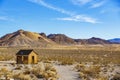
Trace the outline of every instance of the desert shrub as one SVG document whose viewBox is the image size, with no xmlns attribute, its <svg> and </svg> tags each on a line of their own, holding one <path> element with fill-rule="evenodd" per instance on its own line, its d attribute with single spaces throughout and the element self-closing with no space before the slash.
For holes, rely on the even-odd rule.
<svg viewBox="0 0 120 80">
<path fill-rule="evenodd" d="M 75 67 L 75 68 L 77 71 L 81 71 L 84 70 L 85 66 L 85 64 L 77 64 Z"/>
<path fill-rule="evenodd" d="M 44 79 L 49 80 L 49 78 L 54 79 L 54 80 L 58 78 L 57 75 L 56 69 L 49 63 L 41 63 L 43 62 L 40 63 L 35 66 L 34 65 L 32 70 L 31 71 L 32 75 L 33 74 L 38 78 L 46 78 Z"/>
<path fill-rule="evenodd" d="M 12 78 L 13 74 L 12 75 L 12 71 L 10 71 L 6 68 L 1 68 L 0 72 L 0 76 L 4 76 L 6 80 L 7 79 Z"/>
<path fill-rule="evenodd" d="M 115 74 L 111 80 L 120 80 L 120 74 Z"/>
<path fill-rule="evenodd" d="M 20 74 L 14 75 L 14 79 L 18 79 L 19 80 L 19 79 L 22 80 L 32 80 L 30 76 L 30 75 L 25 74 L 21 73 L 18 73 Z"/>
<path fill-rule="evenodd" d="M 53 79 L 56 80 L 54 79 L 58 80 L 56 79 L 58 78 L 56 69 L 50 64 L 46 63 L 48 64 L 45 64 L 45 69 L 43 73 L 43 76 L 48 80 L 51 78 L 51 80 Z"/>
<path fill-rule="evenodd" d="M 118 72 L 119 69 L 119 66 L 114 64 L 109 64 L 105 65 L 101 64 L 100 66 L 100 64 L 94 65 L 96 64 L 91 64 L 87 63 L 89 64 L 85 64 L 81 63 L 83 64 L 78 64 L 75 66 L 75 70 L 76 68 L 79 73 L 79 77 L 83 80 L 120 80 L 119 70 Z"/>
<path fill-rule="evenodd" d="M 79 76 L 80 74 L 80 78 L 82 78 L 84 80 L 84 79 L 88 79 L 89 80 L 91 78 L 98 78 L 99 76 L 100 70 L 101 72 L 101 67 L 98 65 L 89 65 L 81 64 L 77 64 L 75 67 L 77 70 L 78 71 L 80 72 Z"/>
<path fill-rule="evenodd" d="M 21 70 L 23 67 L 23 65 L 17 65 L 15 68 L 15 70 Z"/>
<path fill-rule="evenodd" d="M 110 80 L 106 77 L 102 77 L 104 76 L 101 77 L 95 80 Z"/>
<path fill-rule="evenodd" d="M 51 78 L 56 78 L 57 80 L 57 76 L 56 72 L 55 72 L 48 70 L 49 71 L 45 71 L 43 74 L 44 77 L 48 80 Z"/>
<path fill-rule="evenodd" d="M 39 78 L 43 78 L 43 74 L 42 76 L 44 70 L 42 70 L 38 67 L 33 67 L 32 71 L 31 71 L 35 76 Z"/>
<path fill-rule="evenodd" d="M 94 78 L 99 76 L 100 68 L 99 66 L 91 66 L 89 67 L 85 67 L 83 71 L 82 72 L 88 76 L 93 77 Z"/>
<path fill-rule="evenodd" d="M 6 69 L 8 68 L 1 68 L 1 70 L 0 71 L 4 73 L 9 71 Z"/>
<path fill-rule="evenodd" d="M 15 80 L 16 79 L 27 80 L 37 80 L 39 78 L 45 78 L 47 80 L 57 80 L 58 76 L 57 78 L 57 73 L 55 68 L 49 63 L 43 63 L 41 62 L 35 65 L 32 65 L 31 68 L 29 64 L 29 66 L 27 65 L 25 66 L 24 64 L 24 68 L 23 66 L 21 70 L 24 70 L 18 74 L 14 75 Z"/>
</svg>

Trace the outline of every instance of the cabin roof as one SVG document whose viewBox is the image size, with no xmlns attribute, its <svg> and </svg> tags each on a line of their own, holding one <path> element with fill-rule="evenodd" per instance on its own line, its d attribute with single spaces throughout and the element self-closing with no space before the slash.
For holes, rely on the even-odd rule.
<svg viewBox="0 0 120 80">
<path fill-rule="evenodd" d="M 28 55 L 33 51 L 35 50 L 31 49 L 28 49 L 26 50 L 21 50 L 15 55 Z M 36 54 L 37 54 L 37 53 L 36 52 Z"/>
</svg>

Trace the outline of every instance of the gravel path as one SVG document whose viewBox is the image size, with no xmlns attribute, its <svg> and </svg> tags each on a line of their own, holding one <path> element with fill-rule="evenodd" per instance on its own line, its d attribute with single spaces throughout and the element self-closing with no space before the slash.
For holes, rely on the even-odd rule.
<svg viewBox="0 0 120 80">
<path fill-rule="evenodd" d="M 68 66 L 60 65 L 55 65 L 55 67 L 57 70 L 59 77 L 59 79 L 57 80 L 80 80 L 78 77 L 80 76 L 78 75 L 79 73 L 73 70 L 73 67 L 75 66 L 71 66 L 67 65 Z"/>
</svg>

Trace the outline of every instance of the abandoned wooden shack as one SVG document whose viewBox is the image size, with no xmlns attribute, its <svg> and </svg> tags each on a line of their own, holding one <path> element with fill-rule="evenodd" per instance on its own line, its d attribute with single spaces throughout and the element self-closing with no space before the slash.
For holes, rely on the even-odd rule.
<svg viewBox="0 0 120 80">
<path fill-rule="evenodd" d="M 20 50 L 16 55 L 17 64 L 37 64 L 38 62 L 38 55 L 33 49 L 30 49 L 26 50 Z"/>
</svg>

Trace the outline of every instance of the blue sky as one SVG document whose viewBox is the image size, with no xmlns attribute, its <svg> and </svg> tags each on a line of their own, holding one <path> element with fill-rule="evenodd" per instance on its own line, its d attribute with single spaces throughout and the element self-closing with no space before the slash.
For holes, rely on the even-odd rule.
<svg viewBox="0 0 120 80">
<path fill-rule="evenodd" d="M 106 39 L 116 38 L 120 38 L 120 0 L 0 0 L 0 28 L 1 26 L 0 32 L 0 36 L 2 36 L 8 33 L 9 33 L 22 29 L 34 32 L 45 32 L 46 34 L 57 33 L 65 34 L 70 37 L 75 38 L 83 38 L 98 37 Z"/>
</svg>

